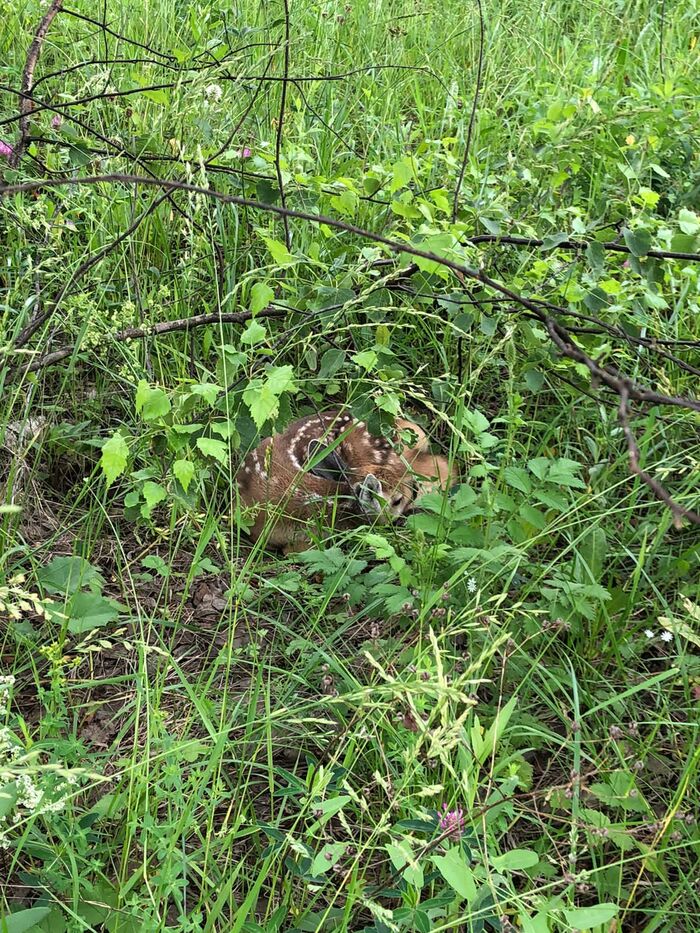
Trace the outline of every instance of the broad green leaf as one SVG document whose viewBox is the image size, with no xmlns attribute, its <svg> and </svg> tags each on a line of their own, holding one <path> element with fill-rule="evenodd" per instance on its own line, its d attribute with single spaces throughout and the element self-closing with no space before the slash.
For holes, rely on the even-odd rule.
<svg viewBox="0 0 700 933">
<path fill-rule="evenodd" d="M 532 483 L 530 477 L 524 468 L 514 467 L 507 467 L 504 471 L 504 478 L 507 484 L 525 494 L 529 494 L 532 489 Z"/>
<path fill-rule="evenodd" d="M 444 258 L 455 259 L 455 248 L 457 244 L 456 238 L 451 233 L 441 233 L 427 238 L 416 244 L 423 250 Z M 421 257 L 414 257 L 415 262 L 421 270 L 429 274 L 436 274 L 443 278 L 450 278 L 450 270 L 438 262 Z"/>
<path fill-rule="evenodd" d="M 223 441 L 212 438 L 201 437 L 196 440 L 196 446 L 204 455 L 213 457 L 224 466 L 228 462 L 229 452 L 228 444 Z"/>
<path fill-rule="evenodd" d="M 679 225 L 681 230 L 684 234 L 693 235 L 700 232 L 700 219 L 696 213 L 683 207 L 679 212 Z"/>
<path fill-rule="evenodd" d="M 266 385 L 277 395 L 286 392 L 296 391 L 294 372 L 292 365 L 285 365 L 271 368 L 266 375 Z"/>
<path fill-rule="evenodd" d="M 171 404 L 165 392 L 159 388 L 150 387 L 145 380 L 141 380 L 138 385 L 136 395 L 136 411 L 141 414 L 144 421 L 154 421 L 167 415 L 171 408 Z"/>
<path fill-rule="evenodd" d="M 280 267 L 287 267 L 294 264 L 295 260 L 288 250 L 284 243 L 275 239 L 265 237 L 263 238 L 275 264 Z"/>
<path fill-rule="evenodd" d="M 210 406 L 214 404 L 218 396 L 222 390 L 220 386 L 214 383 L 198 383 L 190 386 L 190 392 L 193 394 L 203 398 Z"/>
<path fill-rule="evenodd" d="M 634 230 L 624 228 L 622 232 L 626 244 L 635 257 L 642 257 L 646 255 L 651 247 L 652 243 L 651 233 L 643 227 L 639 227 Z"/>
<path fill-rule="evenodd" d="M 549 234 L 544 237 L 540 249 L 542 252 L 546 252 L 556 248 L 558 246 L 569 239 L 568 233 L 564 232 L 556 232 L 558 233 Z"/>
<path fill-rule="evenodd" d="M 254 380 L 243 393 L 243 400 L 248 407 L 256 427 L 260 430 L 268 419 L 273 419 L 279 411 L 279 396 L 260 380 Z"/>
<path fill-rule="evenodd" d="M 524 370 L 523 377 L 528 389 L 532 392 L 539 392 L 544 383 L 544 375 L 537 370 L 533 369 Z"/>
<path fill-rule="evenodd" d="M 319 374 L 320 379 L 328 379 L 337 373 L 342 366 L 345 360 L 345 352 L 340 349 L 332 348 L 325 351 L 321 359 Z"/>
<path fill-rule="evenodd" d="M 589 265 L 594 273 L 599 274 L 603 271 L 605 263 L 605 249 L 602 243 L 594 240 L 588 244 L 586 251 L 586 258 Z"/>
<path fill-rule="evenodd" d="M 11 914 L 3 915 L 0 919 L 0 933 L 24 933 L 31 930 L 51 913 L 51 907 L 34 907 L 15 912 Z"/>
<path fill-rule="evenodd" d="M 353 355 L 351 358 L 352 362 L 368 371 L 372 370 L 376 364 L 378 359 L 377 353 L 373 350 L 365 350 Z"/>
<path fill-rule="evenodd" d="M 145 482 L 142 488 L 142 493 L 148 508 L 149 512 L 159 503 L 167 497 L 167 490 L 160 484 L 150 480 Z"/>
<path fill-rule="evenodd" d="M 128 460 L 128 447 L 125 439 L 118 431 L 113 436 L 106 441 L 102 448 L 100 460 L 100 465 L 106 480 L 108 487 L 121 475 L 125 472 Z"/>
<path fill-rule="evenodd" d="M 433 855 L 432 860 L 440 873 L 445 880 L 453 889 L 458 894 L 470 904 L 476 900 L 477 890 L 473 874 L 460 848 L 456 846 L 448 850 L 444 856 Z"/>
<path fill-rule="evenodd" d="M 359 201 L 357 194 L 349 189 L 346 189 L 338 195 L 331 198 L 330 202 L 332 207 L 340 214 L 347 217 L 352 217 L 356 212 Z"/>
<path fill-rule="evenodd" d="M 85 559 L 79 556 L 63 556 L 55 558 L 37 572 L 37 580 L 43 588 L 52 593 L 71 594 L 76 592 L 80 589 L 94 584 L 93 588 L 101 588 L 104 581 L 98 569 Z"/>
<path fill-rule="evenodd" d="M 393 164 L 392 171 L 392 178 L 389 190 L 392 194 L 402 188 L 407 186 L 414 178 L 414 173 L 412 160 L 409 156 Z"/>
<path fill-rule="evenodd" d="M 588 930 L 609 923 L 617 914 L 619 910 L 618 905 L 609 902 L 599 904 L 594 906 L 578 908 L 564 911 L 565 918 L 569 925 L 575 930 Z"/>
<path fill-rule="evenodd" d="M 64 611 L 68 619 L 67 628 L 72 633 L 83 633 L 104 626 L 118 618 L 121 607 L 113 601 L 95 593 L 87 592 L 77 592 L 69 601 Z"/>
<path fill-rule="evenodd" d="M 164 560 L 163 558 L 156 554 L 149 554 L 142 561 L 142 565 L 147 568 L 155 570 L 160 575 L 167 579 L 171 574 L 171 569 Z"/>
<path fill-rule="evenodd" d="M 261 342 L 266 338 L 267 332 L 265 326 L 260 323 L 256 320 L 251 320 L 241 335 L 240 340 L 242 344 L 251 345 L 251 346 Z"/>
<path fill-rule="evenodd" d="M 274 298 L 275 292 L 267 283 L 258 282 L 253 285 L 250 296 L 250 311 L 255 314 L 264 309 L 269 305 Z"/>
<path fill-rule="evenodd" d="M 480 434 L 487 431 L 490 426 L 489 420 L 478 410 L 465 410 L 463 416 L 464 426 L 471 429 L 473 433 Z"/>
<path fill-rule="evenodd" d="M 525 849 L 513 849 L 501 855 L 493 857 L 491 860 L 492 865 L 495 870 L 500 872 L 521 870 L 532 867 L 539 862 L 539 856 L 533 850 Z"/>
<path fill-rule="evenodd" d="M 161 88 L 157 89 L 144 90 L 140 92 L 146 98 L 162 106 L 166 106 L 170 100 L 166 89 Z"/>
</svg>

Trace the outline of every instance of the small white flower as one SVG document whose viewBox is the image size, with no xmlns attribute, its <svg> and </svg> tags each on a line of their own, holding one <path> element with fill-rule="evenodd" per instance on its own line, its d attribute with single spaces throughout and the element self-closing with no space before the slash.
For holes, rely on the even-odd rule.
<svg viewBox="0 0 700 933">
<path fill-rule="evenodd" d="M 649 639 L 653 639 L 655 637 L 655 633 L 651 630 L 647 628 L 644 632 L 645 636 Z"/>
<path fill-rule="evenodd" d="M 223 91 L 220 85 L 213 83 L 205 87 L 204 92 L 208 100 L 217 103 L 222 99 Z"/>
<path fill-rule="evenodd" d="M 467 589 L 469 593 L 474 593 L 477 589 L 477 583 L 476 578 L 470 577 L 467 582 Z"/>
<path fill-rule="evenodd" d="M 660 635 L 661 640 L 665 642 L 669 642 L 673 640 L 673 634 L 669 631 L 663 631 Z"/>
</svg>

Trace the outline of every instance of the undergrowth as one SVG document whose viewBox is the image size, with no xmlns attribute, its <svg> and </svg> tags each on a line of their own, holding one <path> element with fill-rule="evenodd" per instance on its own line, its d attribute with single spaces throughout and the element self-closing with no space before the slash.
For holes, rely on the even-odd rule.
<svg viewBox="0 0 700 933">
<path fill-rule="evenodd" d="M 278 217 L 194 193 L 99 181 L 2 197 L 3 252 L 0 317 L 0 930 L 215 933 L 246 931 L 693 931 L 700 917 L 697 860 L 700 543 L 696 526 L 678 521 L 629 468 L 617 397 L 592 380 L 588 366 L 558 355 L 542 322 L 477 281 L 324 224 Z M 479 44 L 478 6 L 372 0 L 292 4 L 285 108 L 281 114 L 284 5 L 137 0 L 90 6 L 80 0 L 52 24 L 36 73 L 32 139 L 19 167 L 1 163 L 5 183 L 120 173 L 166 178 L 344 221 L 481 270 L 520 293 L 567 308 L 584 352 L 665 395 L 698 397 L 698 262 L 649 256 L 654 251 L 696 254 L 700 240 L 697 7 L 691 4 L 484 2 L 484 69 L 471 133 Z M 380 434 L 401 414 L 419 422 L 460 473 L 451 495 L 430 494 L 407 522 L 315 537 L 308 551 L 286 559 L 249 541 L 233 478 L 246 451 L 299 415 L 342 405 Z M 632 413 L 642 464 L 686 509 L 698 509 L 699 415 L 681 408 L 638 404 Z M 0 139 L 15 146 L 18 89 L 30 39 L 46 5 L 0 1 Z M 52 314 L 23 347 L 15 345 L 27 324 L 48 307 Z M 470 145 L 454 218 L 453 205 L 468 134 Z M 211 315 L 206 326 L 186 327 L 194 315 Z"/>
</svg>

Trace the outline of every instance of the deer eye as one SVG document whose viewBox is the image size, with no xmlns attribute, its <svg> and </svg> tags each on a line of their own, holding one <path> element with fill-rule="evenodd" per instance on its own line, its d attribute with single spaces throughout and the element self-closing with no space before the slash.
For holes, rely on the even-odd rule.
<svg viewBox="0 0 700 933">
<path fill-rule="evenodd" d="M 396 507 L 400 505 L 403 500 L 403 494 L 395 494 L 392 498 L 390 503 L 392 507 Z"/>
</svg>

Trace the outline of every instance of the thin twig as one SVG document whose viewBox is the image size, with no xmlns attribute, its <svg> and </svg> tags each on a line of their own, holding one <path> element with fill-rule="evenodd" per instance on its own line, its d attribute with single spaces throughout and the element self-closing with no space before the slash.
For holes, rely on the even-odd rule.
<svg viewBox="0 0 700 933">
<path fill-rule="evenodd" d="M 33 85 L 34 72 L 40 56 L 44 40 L 55 17 L 61 9 L 64 0 L 52 0 L 38 27 L 28 51 L 22 76 L 19 106 L 19 135 L 18 140 L 10 159 L 10 164 L 15 167 L 19 164 L 26 147 L 30 125 L 30 117 L 33 107 L 31 96 Z"/>
<path fill-rule="evenodd" d="M 282 141 L 290 63 L 290 17 L 288 0 L 283 0 L 284 12 L 284 74 L 281 89 L 280 106 L 276 133 L 275 152 L 275 165 L 280 196 L 281 207 L 286 208 L 286 199 L 281 162 Z M 285 234 L 286 249 L 291 250 L 291 233 L 287 216 L 283 214 L 282 218 Z"/>
<path fill-rule="evenodd" d="M 477 75 L 471 110 L 467 136 L 463 158 L 455 190 L 453 201 L 452 222 L 456 221 L 458 209 L 459 196 L 469 158 L 472 138 L 482 81 L 485 40 L 485 33 L 482 0 L 476 0 L 478 8 L 480 33 Z"/>
<path fill-rule="evenodd" d="M 493 234 L 481 234 L 466 238 L 464 242 L 473 245 L 479 245 L 485 243 L 492 243 L 521 246 L 536 248 L 543 246 L 545 241 L 541 239 L 521 236 Z M 662 259 L 671 259 L 700 262 L 700 253 L 660 250 L 653 249 L 647 252 L 645 256 Z M 585 250 L 591 241 L 568 239 L 556 244 L 553 249 L 578 251 Z M 605 250 L 631 255 L 631 249 L 622 243 L 593 241 L 598 243 Z"/>
<path fill-rule="evenodd" d="M 700 515 L 692 510 L 680 505 L 655 478 L 640 467 L 640 454 L 638 444 L 630 423 L 629 400 L 629 393 L 626 386 L 622 385 L 619 390 L 620 399 L 618 409 L 618 419 L 621 425 L 627 444 L 630 470 L 636 475 L 651 489 L 655 496 L 666 504 L 672 512 L 675 527 L 680 529 L 684 518 L 700 526 Z"/>
<path fill-rule="evenodd" d="M 217 324 L 237 324 L 244 323 L 253 318 L 284 317 L 289 313 L 289 309 L 270 306 L 254 314 L 250 311 L 232 312 L 219 312 L 196 315 L 191 317 L 161 322 L 146 328 L 132 327 L 105 336 L 106 340 L 117 342 L 162 335 L 177 332 L 186 332 L 200 327 Z M 71 345 L 46 354 L 23 367 L 21 373 L 35 372 L 53 365 L 76 353 L 77 345 Z"/>
</svg>

